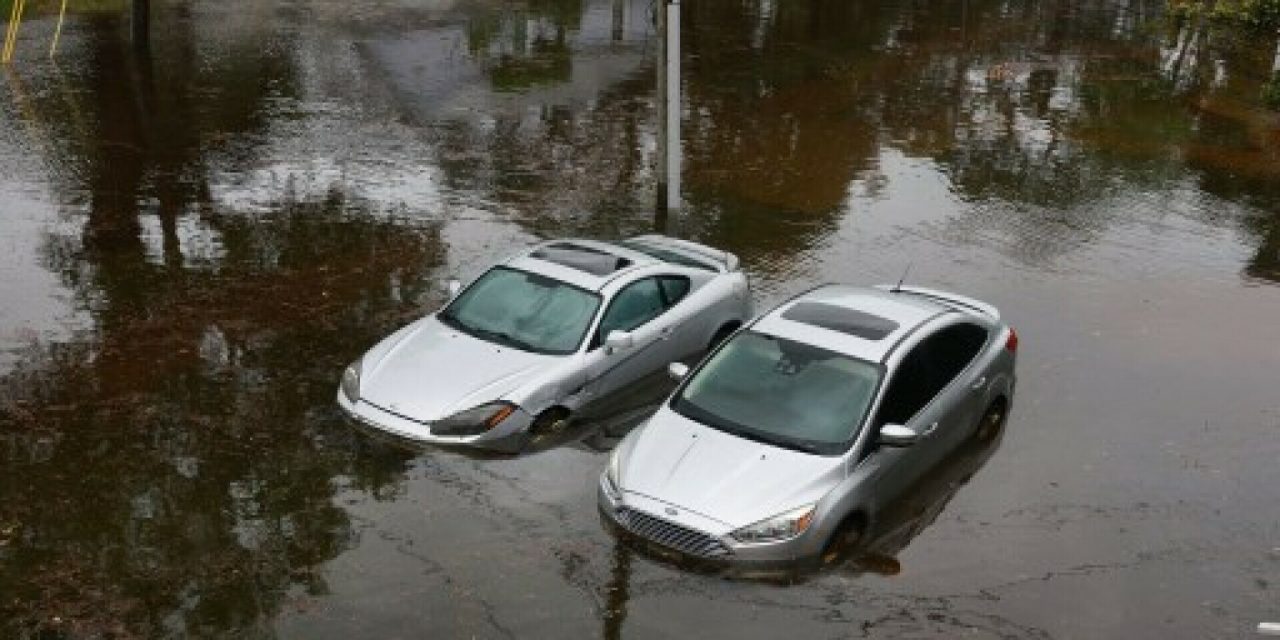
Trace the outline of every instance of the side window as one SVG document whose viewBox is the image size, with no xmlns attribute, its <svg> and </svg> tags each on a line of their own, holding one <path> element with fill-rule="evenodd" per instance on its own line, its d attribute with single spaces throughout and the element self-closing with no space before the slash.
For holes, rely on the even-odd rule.
<svg viewBox="0 0 1280 640">
<path fill-rule="evenodd" d="M 663 295 L 655 278 L 647 278 L 629 285 L 614 296 L 600 323 L 595 343 L 600 344 L 609 333 L 616 330 L 630 331 L 644 324 L 662 313 L 665 309 Z"/>
<path fill-rule="evenodd" d="M 944 329 L 930 339 L 931 344 L 931 355 L 939 372 L 940 384 L 938 392 L 966 368 L 982 349 L 988 338 L 988 331 L 980 326 L 968 323 L 961 323 Z"/>
<path fill-rule="evenodd" d="M 926 381 L 929 376 L 929 367 L 921 343 L 902 360 L 897 370 L 893 375 L 874 423 L 877 428 L 889 423 L 906 424 L 918 411 L 924 407 L 932 396 L 928 391 Z"/>
<path fill-rule="evenodd" d="M 675 305 L 687 295 L 690 289 L 690 278 L 683 276 L 660 276 L 658 281 L 664 297 L 665 303 L 668 308 Z"/>
<path fill-rule="evenodd" d="M 890 423 L 905 424 L 922 409 L 960 373 L 966 368 L 987 341 L 989 331 L 977 325 L 961 323 L 943 329 L 919 343 L 903 360 L 891 381 L 874 424 L 878 427 Z"/>
</svg>

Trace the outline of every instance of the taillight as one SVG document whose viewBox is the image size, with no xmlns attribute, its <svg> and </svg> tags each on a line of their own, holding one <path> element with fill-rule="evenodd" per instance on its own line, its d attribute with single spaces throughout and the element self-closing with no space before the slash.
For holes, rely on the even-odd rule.
<svg viewBox="0 0 1280 640">
<path fill-rule="evenodd" d="M 1011 327 L 1010 327 L 1008 336 L 1005 347 L 1010 352 L 1016 352 L 1018 347 L 1019 339 L 1015 330 Z"/>
</svg>

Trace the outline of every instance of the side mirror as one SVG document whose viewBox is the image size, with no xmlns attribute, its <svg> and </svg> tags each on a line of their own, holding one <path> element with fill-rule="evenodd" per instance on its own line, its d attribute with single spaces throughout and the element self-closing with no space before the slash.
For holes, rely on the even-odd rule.
<svg viewBox="0 0 1280 640">
<path fill-rule="evenodd" d="M 900 424 L 885 424 L 879 431 L 878 443 L 890 446 L 907 446 L 912 444 L 917 440 L 918 436 L 916 432 Z"/>
<path fill-rule="evenodd" d="M 456 297 L 462 287 L 461 282 L 456 279 L 451 279 L 446 282 L 445 288 L 450 298 Z"/>
<path fill-rule="evenodd" d="M 604 344 L 609 354 L 632 346 L 633 340 L 631 333 L 619 330 L 612 330 L 606 337 Z"/>
<path fill-rule="evenodd" d="M 689 372 L 689 366 L 680 362 L 671 362 L 667 369 L 669 377 L 678 382 L 682 380 Z"/>
</svg>

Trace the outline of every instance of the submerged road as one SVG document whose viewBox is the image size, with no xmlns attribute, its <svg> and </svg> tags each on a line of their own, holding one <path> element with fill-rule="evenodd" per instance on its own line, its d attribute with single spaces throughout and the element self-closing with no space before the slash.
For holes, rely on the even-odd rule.
<svg viewBox="0 0 1280 640">
<path fill-rule="evenodd" d="M 56 66 L 25 40 L 6 79 L 0 130 L 0 637 L 509 637 L 1244 637 L 1280 615 L 1280 464 L 1280 123 L 1258 103 L 1276 42 L 1173 21 L 1147 2 L 943 2 L 921 7 L 855 2 L 685 2 L 684 211 L 665 220 L 653 218 L 653 43 L 644 1 L 578 0 L 509 4 L 280 1 L 237 7 L 202 1 L 154 7 L 152 56 L 134 55 L 119 17 L 107 12 L 69 16 Z M 563 445 L 523 457 L 490 459 L 389 445 L 346 422 L 332 401 L 341 367 L 382 336 L 441 304 L 441 286 L 537 239 L 566 235 L 613 239 L 659 229 L 739 253 L 762 309 L 818 282 L 892 283 L 911 265 L 908 281 L 994 302 L 1021 334 L 1018 392 L 1004 438 L 992 449 L 962 452 L 899 508 L 898 526 L 862 560 L 786 583 L 723 579 L 656 560 L 619 544 L 600 524 L 593 491 L 609 449 L 664 390 L 644 389 L 612 415 L 580 421 Z M 22 30 L 34 42 L 51 34 L 54 18 L 35 13 Z"/>
</svg>

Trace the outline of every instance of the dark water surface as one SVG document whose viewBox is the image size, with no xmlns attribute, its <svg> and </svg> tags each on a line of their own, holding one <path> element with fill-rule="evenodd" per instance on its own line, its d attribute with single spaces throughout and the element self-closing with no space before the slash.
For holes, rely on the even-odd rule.
<svg viewBox="0 0 1280 640">
<path fill-rule="evenodd" d="M 653 37 L 646 1 L 604 0 L 305 2 L 160 2 L 150 56 L 133 54 L 122 18 L 110 10 L 70 17 L 56 64 L 44 55 L 54 20 L 39 11 L 24 25 L 0 111 L 0 637 L 495 637 L 1241 637 L 1280 615 L 1280 120 L 1257 102 L 1276 55 L 1277 39 L 1170 22 L 1159 2 L 916 2 L 705 0 L 684 3 L 684 211 L 664 220 L 653 215 Z M 491 460 L 396 448 L 351 429 L 332 403 L 340 367 L 388 332 L 440 304 L 440 284 L 539 238 L 560 235 L 615 238 L 656 228 L 731 249 L 743 257 L 762 307 L 820 281 L 893 282 L 910 262 L 912 282 L 963 291 L 999 305 L 1022 334 L 1019 395 L 999 449 L 964 453 L 900 508 L 900 526 L 867 558 L 786 586 L 685 572 L 616 544 L 595 515 L 594 480 L 628 420 L 582 424 L 569 444 L 522 458 Z"/>
</svg>

